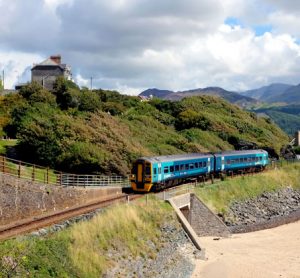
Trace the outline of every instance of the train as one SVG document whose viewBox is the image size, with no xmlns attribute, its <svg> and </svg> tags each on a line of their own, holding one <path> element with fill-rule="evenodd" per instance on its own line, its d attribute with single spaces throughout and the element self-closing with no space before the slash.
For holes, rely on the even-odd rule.
<svg viewBox="0 0 300 278">
<path fill-rule="evenodd" d="M 268 152 L 259 148 L 258 150 L 228 151 L 216 153 L 196 153 L 148 157 L 142 157 L 137 159 L 133 164 L 131 171 L 131 176 L 130 180 L 133 191 L 138 192 L 145 192 L 156 191 L 177 185 L 193 178 L 205 178 L 211 176 L 219 176 L 246 171 L 258 171 L 265 169 L 269 162 Z"/>
</svg>

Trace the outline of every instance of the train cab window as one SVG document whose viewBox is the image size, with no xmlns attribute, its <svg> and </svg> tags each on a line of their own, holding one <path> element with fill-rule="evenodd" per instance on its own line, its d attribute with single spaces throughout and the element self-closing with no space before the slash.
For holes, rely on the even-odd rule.
<svg viewBox="0 0 300 278">
<path fill-rule="evenodd" d="M 169 168 L 168 167 L 164 167 L 164 173 L 168 173 L 169 172 Z"/>
<path fill-rule="evenodd" d="M 161 168 L 159 166 L 158 170 L 158 174 L 161 174 Z"/>
<path fill-rule="evenodd" d="M 170 172 L 173 173 L 174 171 L 174 166 L 170 166 Z"/>
<path fill-rule="evenodd" d="M 197 161 L 195 164 L 195 168 L 199 168 L 199 165 Z"/>
<path fill-rule="evenodd" d="M 189 168 L 189 164 L 185 164 L 185 169 L 188 170 Z"/>
<path fill-rule="evenodd" d="M 175 171 L 179 171 L 179 165 L 175 165 Z"/>
<path fill-rule="evenodd" d="M 157 173 L 157 168 L 153 168 L 153 174 L 156 175 Z"/>
<path fill-rule="evenodd" d="M 205 160 L 203 163 L 203 167 L 206 167 L 207 166 L 207 162 Z"/>
<path fill-rule="evenodd" d="M 147 175 L 151 175 L 151 168 L 148 166 L 146 166 L 145 169 L 145 174 Z"/>
</svg>

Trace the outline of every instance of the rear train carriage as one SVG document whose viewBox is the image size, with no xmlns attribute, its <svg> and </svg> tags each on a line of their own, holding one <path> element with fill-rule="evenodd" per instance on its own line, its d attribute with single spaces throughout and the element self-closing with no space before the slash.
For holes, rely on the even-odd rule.
<svg viewBox="0 0 300 278">
<path fill-rule="evenodd" d="M 244 170 L 252 168 L 264 169 L 268 162 L 268 152 L 259 149 L 259 150 L 232 151 L 217 153 L 219 154 L 215 154 L 215 169 L 216 173 L 219 173 L 233 171 Z"/>
<path fill-rule="evenodd" d="M 193 154 L 174 155 L 151 157 L 143 157 L 137 160 L 133 165 L 131 176 L 131 185 L 134 191 L 149 192 L 152 188 L 159 189 L 168 187 L 179 184 L 188 178 L 204 175 L 206 175 L 214 171 L 214 156 L 210 154 L 191 153 Z"/>
</svg>

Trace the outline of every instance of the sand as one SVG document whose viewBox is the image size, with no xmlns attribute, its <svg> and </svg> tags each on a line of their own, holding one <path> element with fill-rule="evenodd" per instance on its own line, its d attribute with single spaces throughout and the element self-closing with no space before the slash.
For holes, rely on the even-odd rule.
<svg viewBox="0 0 300 278">
<path fill-rule="evenodd" d="M 206 261 L 197 260 L 195 269 L 192 277 L 211 278 L 241 277 L 246 278 L 251 277 L 255 278 L 260 277 L 266 278 L 279 277 L 300 277 L 300 221 L 271 229 L 251 233 L 234 235 L 229 238 L 221 238 L 215 241 L 213 237 L 201 237 L 200 240 L 205 251 Z"/>
</svg>

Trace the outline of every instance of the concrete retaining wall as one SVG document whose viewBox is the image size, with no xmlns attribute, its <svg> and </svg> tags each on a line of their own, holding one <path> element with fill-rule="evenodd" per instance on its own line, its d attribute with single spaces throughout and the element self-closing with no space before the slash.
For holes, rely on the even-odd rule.
<svg viewBox="0 0 300 278">
<path fill-rule="evenodd" d="M 95 201 L 101 199 L 105 199 L 112 195 L 121 194 L 122 188 L 106 188 L 102 189 L 76 188 L 69 187 L 65 188 L 58 186 L 41 184 L 27 180 L 22 180 L 15 177 L 0 173 L 0 226 L 14 222 L 18 220 L 51 212 L 59 210 L 89 202 Z"/>
<path fill-rule="evenodd" d="M 193 194 L 191 194 L 190 199 L 191 199 L 189 215 L 188 218 L 191 225 L 195 231 L 198 236 L 217 236 L 226 237 L 230 235 L 230 233 L 227 227 L 209 208 L 200 200 Z"/>
</svg>

